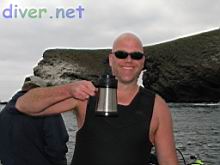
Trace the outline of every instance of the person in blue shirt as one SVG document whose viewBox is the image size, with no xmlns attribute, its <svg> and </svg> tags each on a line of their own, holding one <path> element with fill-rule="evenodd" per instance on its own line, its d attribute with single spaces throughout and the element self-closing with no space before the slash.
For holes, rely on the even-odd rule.
<svg viewBox="0 0 220 165">
<path fill-rule="evenodd" d="M 0 160 L 3 165 L 67 165 L 66 154 L 68 150 L 66 143 L 69 137 L 61 114 L 54 115 L 48 116 L 43 116 L 39 117 L 26 115 L 26 114 L 19 112 L 15 106 L 17 99 L 24 95 L 28 91 L 34 88 L 45 85 L 45 83 L 37 77 L 27 77 L 21 91 L 17 92 L 8 103 L 1 112 L 0 115 Z"/>
</svg>

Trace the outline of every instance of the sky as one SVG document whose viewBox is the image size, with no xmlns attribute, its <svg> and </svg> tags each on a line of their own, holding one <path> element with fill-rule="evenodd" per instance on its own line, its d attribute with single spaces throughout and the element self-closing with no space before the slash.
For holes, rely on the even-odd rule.
<svg viewBox="0 0 220 165">
<path fill-rule="evenodd" d="M 80 0 L 64 0 L 42 1 L 36 2 L 36 0 L 1 0 L 0 3 L 0 100 L 5 101 L 15 94 L 21 87 L 25 77 L 33 74 L 33 69 L 42 58 L 43 53 L 46 49 L 53 48 L 110 48 L 115 37 L 124 32 L 132 32 L 137 34 L 141 39 L 144 45 L 151 45 L 199 33 L 203 31 L 209 31 L 220 27 L 220 0 L 138 0 Z"/>
</svg>

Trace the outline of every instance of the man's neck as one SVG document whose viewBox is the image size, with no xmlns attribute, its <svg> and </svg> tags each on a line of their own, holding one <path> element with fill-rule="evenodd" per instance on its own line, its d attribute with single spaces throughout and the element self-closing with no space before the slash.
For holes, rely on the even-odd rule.
<svg viewBox="0 0 220 165">
<path fill-rule="evenodd" d="M 137 84 L 137 82 L 133 82 L 125 84 L 125 83 L 118 82 L 118 90 L 119 92 L 123 92 L 136 91 L 139 87 Z"/>
<path fill-rule="evenodd" d="M 121 104 L 127 105 L 130 104 L 130 103 L 137 93 L 139 88 L 140 87 L 136 84 L 123 84 L 119 83 L 118 86 L 117 93 L 118 99 L 118 103 Z"/>
</svg>

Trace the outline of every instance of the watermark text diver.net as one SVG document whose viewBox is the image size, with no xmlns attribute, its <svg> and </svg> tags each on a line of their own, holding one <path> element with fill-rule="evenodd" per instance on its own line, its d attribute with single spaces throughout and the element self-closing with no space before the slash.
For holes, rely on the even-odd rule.
<svg viewBox="0 0 220 165">
<path fill-rule="evenodd" d="M 49 15 L 49 11 L 48 8 L 44 7 L 40 8 L 21 8 L 16 4 L 9 4 L 9 6 L 4 8 L 0 13 L 1 13 L 0 18 L 9 19 L 19 19 L 17 18 L 24 19 L 28 19 L 26 18 L 33 19 L 40 19 L 44 18 L 55 19 L 82 19 L 84 15 L 85 8 L 81 5 L 73 6 L 75 7 L 63 8 L 55 8 L 53 12 L 53 14 Z"/>
</svg>

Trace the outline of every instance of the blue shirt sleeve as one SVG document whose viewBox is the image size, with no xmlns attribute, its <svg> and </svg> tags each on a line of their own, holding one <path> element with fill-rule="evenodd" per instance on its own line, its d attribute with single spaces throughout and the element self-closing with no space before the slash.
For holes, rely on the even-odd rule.
<svg viewBox="0 0 220 165">
<path fill-rule="evenodd" d="M 22 113 L 18 111 L 15 106 L 17 99 L 26 93 L 25 91 L 18 91 L 6 105 L 4 109 L 11 113 L 19 114 Z"/>
</svg>

